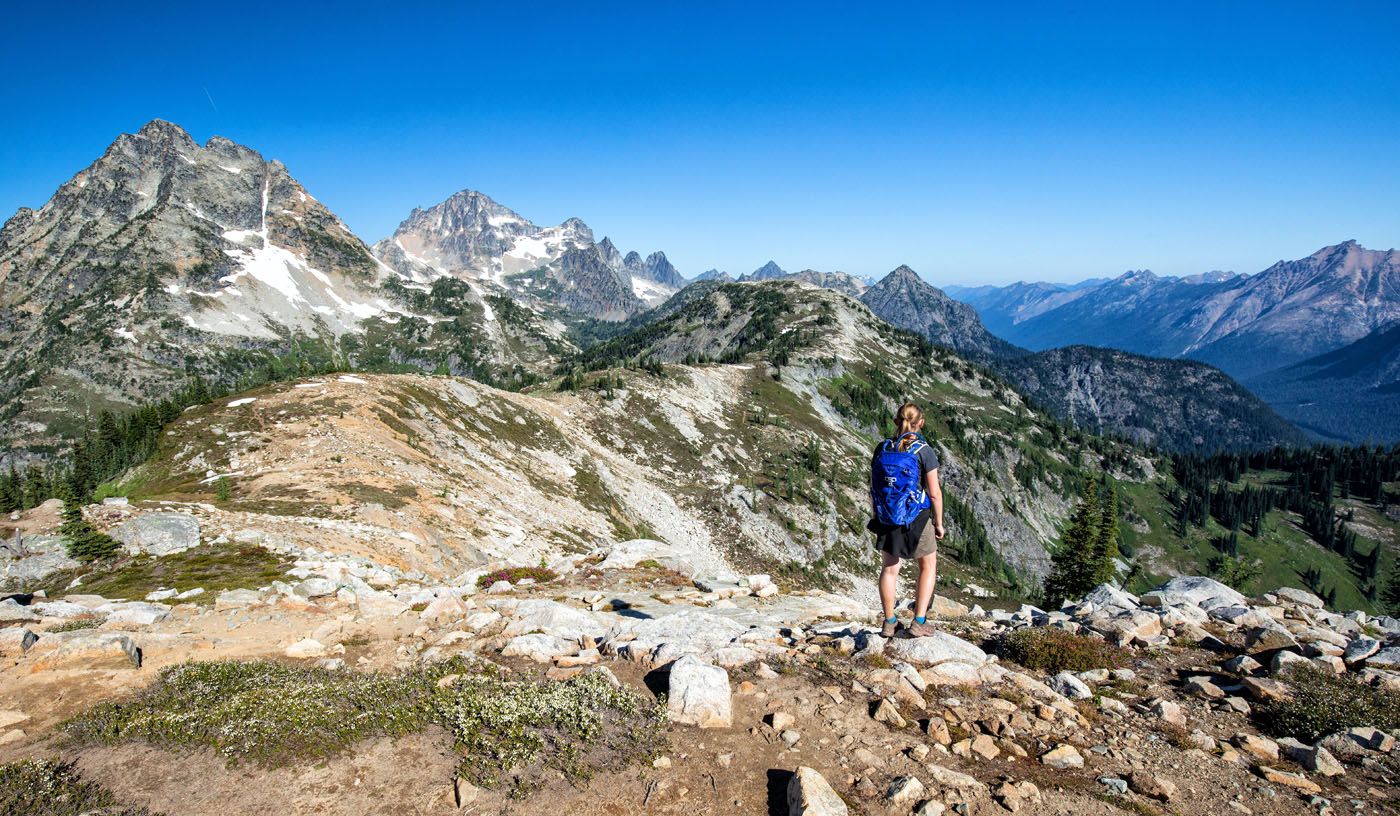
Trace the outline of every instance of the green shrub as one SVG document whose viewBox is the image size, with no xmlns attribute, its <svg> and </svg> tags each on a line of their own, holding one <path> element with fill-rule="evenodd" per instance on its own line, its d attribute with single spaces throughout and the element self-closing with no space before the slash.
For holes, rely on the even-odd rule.
<svg viewBox="0 0 1400 816">
<path fill-rule="evenodd" d="M 105 617 L 98 615 L 81 615 L 66 620 L 46 630 L 49 633 L 67 632 L 95 628 L 99 626 L 105 621 Z"/>
<path fill-rule="evenodd" d="M 0 765 L 0 813 L 33 816 L 79 816 L 84 813 L 93 816 L 154 816 L 146 808 L 122 808 L 112 793 L 97 783 L 84 780 L 71 764 L 50 760 L 28 759 L 21 761 Z"/>
<path fill-rule="evenodd" d="M 477 582 L 478 588 L 487 588 L 499 581 L 507 581 L 513 584 L 523 579 L 532 579 L 537 583 L 547 583 L 558 577 L 556 573 L 545 567 L 513 567 L 496 570 L 478 577 Z"/>
<path fill-rule="evenodd" d="M 1311 743 L 1331 733 L 1354 727 L 1374 727 L 1387 731 L 1400 728 L 1400 694 L 1381 688 L 1370 686 L 1352 677 L 1336 675 L 1314 666 L 1297 666 L 1283 677 L 1293 691 L 1287 699 L 1261 702 L 1252 711 L 1263 728 L 1276 736 L 1289 736 Z"/>
<path fill-rule="evenodd" d="M 212 748 L 233 763 L 246 760 L 270 767 L 336 754 L 368 736 L 402 736 L 436 724 L 448 730 L 461 757 L 459 772 L 478 785 L 492 787 L 508 779 L 514 791 L 529 791 L 548 769 L 578 783 L 599 770 L 615 770 L 661 752 L 666 740 L 664 707 L 630 689 L 613 687 L 604 676 L 589 671 L 563 682 L 512 678 L 495 667 L 471 665 L 463 657 L 395 674 L 361 673 L 256 661 L 190 663 L 165 668 L 151 686 L 127 702 L 101 704 L 64 724 L 63 729 L 75 742 L 110 744 L 139 740 L 170 749 Z"/>
<path fill-rule="evenodd" d="M 1064 671 L 1077 672 L 1095 669 L 1120 667 L 1125 659 L 1121 650 L 1095 637 L 1075 634 L 1055 627 L 1020 628 L 998 638 L 991 643 L 991 650 L 1002 657 L 1030 669 L 1056 674 Z"/>
</svg>

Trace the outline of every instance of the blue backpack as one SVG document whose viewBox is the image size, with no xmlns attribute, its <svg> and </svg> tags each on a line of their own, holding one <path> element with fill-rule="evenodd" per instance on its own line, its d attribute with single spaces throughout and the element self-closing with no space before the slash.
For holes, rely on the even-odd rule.
<svg viewBox="0 0 1400 816">
<path fill-rule="evenodd" d="M 891 526 L 907 526 L 924 510 L 930 508 L 930 501 L 923 483 L 918 453 L 927 443 L 920 435 L 910 433 L 895 439 L 884 440 L 872 463 L 871 490 L 876 521 Z M 899 451 L 899 443 L 908 436 L 915 438 L 906 451 Z"/>
</svg>

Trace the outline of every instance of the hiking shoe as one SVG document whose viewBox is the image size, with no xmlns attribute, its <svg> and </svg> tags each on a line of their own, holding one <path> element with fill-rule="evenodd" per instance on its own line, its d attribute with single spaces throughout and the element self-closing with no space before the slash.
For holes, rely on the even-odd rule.
<svg viewBox="0 0 1400 816">
<path fill-rule="evenodd" d="M 934 635 L 938 631 L 935 625 L 931 622 L 919 623 L 916 621 L 910 623 L 906 629 L 907 635 L 914 638 L 927 637 Z"/>
<path fill-rule="evenodd" d="M 899 630 L 901 624 L 897 621 L 890 621 L 886 620 L 883 624 L 881 631 L 881 636 L 888 639 L 895 637 Z"/>
</svg>

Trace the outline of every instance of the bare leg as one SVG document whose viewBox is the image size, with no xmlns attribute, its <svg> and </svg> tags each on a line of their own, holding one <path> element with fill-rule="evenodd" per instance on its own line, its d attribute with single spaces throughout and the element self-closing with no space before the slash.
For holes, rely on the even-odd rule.
<svg viewBox="0 0 1400 816">
<path fill-rule="evenodd" d="M 899 558 L 889 553 L 884 552 L 881 572 L 879 582 L 879 592 L 885 620 L 895 617 L 895 606 L 897 594 L 897 585 L 901 562 Z"/>
<path fill-rule="evenodd" d="M 916 588 L 915 618 L 921 618 L 926 616 L 935 589 L 937 574 L 937 551 L 916 559 L 919 566 L 919 573 Z"/>
</svg>

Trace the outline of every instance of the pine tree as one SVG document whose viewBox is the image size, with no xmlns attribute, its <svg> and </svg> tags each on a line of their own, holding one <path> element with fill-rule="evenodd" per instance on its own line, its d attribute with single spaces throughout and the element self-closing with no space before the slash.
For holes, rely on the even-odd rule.
<svg viewBox="0 0 1400 816">
<path fill-rule="evenodd" d="M 67 550 L 70 557 L 85 563 L 109 557 L 117 553 L 121 546 L 115 540 L 94 528 L 84 517 L 82 511 L 82 502 L 74 497 L 74 491 L 64 484 L 61 497 L 64 502 L 59 533 L 68 539 Z"/>
<path fill-rule="evenodd" d="M 1097 571 L 1096 548 L 1101 511 L 1094 481 L 1089 480 L 1064 532 L 1059 545 L 1052 557 L 1052 571 L 1045 579 L 1042 589 L 1043 601 L 1048 608 L 1057 608 L 1068 598 L 1077 598 L 1091 590 L 1096 584 L 1095 579 Z"/>
<path fill-rule="evenodd" d="M 1397 559 L 1391 566 L 1384 591 L 1381 595 L 1381 605 L 1393 615 L 1400 615 L 1400 559 Z"/>
<path fill-rule="evenodd" d="M 1094 558 L 1096 565 L 1094 585 L 1111 582 L 1116 575 L 1116 562 L 1120 555 L 1118 521 L 1118 498 L 1115 485 L 1110 482 L 1107 488 L 1096 533 Z"/>
</svg>

